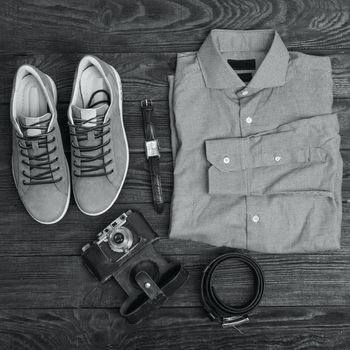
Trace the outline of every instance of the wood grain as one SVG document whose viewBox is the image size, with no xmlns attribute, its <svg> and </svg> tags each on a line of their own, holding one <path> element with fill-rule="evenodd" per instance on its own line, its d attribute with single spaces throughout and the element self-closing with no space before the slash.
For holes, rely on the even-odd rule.
<svg viewBox="0 0 350 350">
<path fill-rule="evenodd" d="M 58 223 L 54 225 L 44 226 L 36 222 L 28 215 L 23 206 L 18 199 L 18 204 L 13 205 L 3 203 L 0 208 L 1 215 L 0 220 L 0 226 L 2 243 L 0 247 L 0 256 L 43 256 L 70 255 L 78 255 L 82 246 L 96 238 L 97 233 L 127 209 L 131 208 L 141 211 L 153 228 L 162 238 L 156 247 L 162 254 L 183 255 L 203 255 L 207 254 L 214 255 L 230 251 L 232 249 L 221 247 L 214 247 L 203 243 L 181 240 L 168 240 L 169 212 L 169 205 L 167 204 L 164 212 L 160 215 L 155 212 L 151 203 L 139 204 L 134 203 L 122 204 L 117 203 L 107 212 L 97 217 L 90 217 L 82 214 L 74 203 L 71 204 L 65 217 Z M 344 204 L 341 242 L 342 250 L 334 252 L 326 252 L 331 255 L 349 255 L 350 249 L 350 236 L 348 232 L 350 228 L 350 215 L 349 217 L 350 204 Z"/>
<path fill-rule="evenodd" d="M 279 31 L 289 48 L 342 49 L 349 48 L 350 37 L 349 4 L 348 0 L 303 0 L 256 0 L 252 1 L 228 0 L 175 0 L 124 0 L 116 2 L 111 0 L 93 0 L 79 1 L 61 0 L 57 2 L 41 0 L 15 0 L 11 1 L 2 1 L 2 10 L 0 14 L 0 51 L 18 54 L 24 53 L 89 52 L 153 52 L 156 43 L 159 52 L 196 50 L 212 28 L 240 29 L 274 28 Z"/>
<path fill-rule="evenodd" d="M 128 325 L 125 320 L 118 315 L 118 310 L 112 309 L 64 309 L 4 310 L 0 312 L 0 348 L 15 350 L 63 350 L 130 350 L 149 349 L 165 350 L 178 349 L 195 350 L 199 349 L 208 350 L 218 349 L 223 350 L 240 349 L 244 350 L 259 349 L 281 349 L 300 350 L 319 349 L 336 350 L 347 349 L 350 341 L 350 311 L 348 307 L 304 307 L 292 308 L 286 307 L 280 308 L 260 307 L 253 314 L 249 323 L 241 327 L 243 335 L 232 329 L 226 330 L 221 329 L 220 325 L 209 320 L 202 309 L 195 308 L 185 309 L 177 309 L 165 308 L 155 311 L 153 317 L 138 325 Z"/>
<path fill-rule="evenodd" d="M 87 270 L 78 256 L 42 257 L 0 257 L 0 278 L 1 282 L 0 297 L 0 308 L 41 308 L 84 307 L 120 307 L 126 297 L 114 280 L 101 285 Z M 269 306 L 286 306 L 349 305 L 350 299 L 350 256 L 338 254 L 319 254 L 315 255 L 299 254 L 279 255 L 251 254 L 261 265 L 264 270 L 266 283 L 265 295 L 260 305 Z M 201 307 L 200 294 L 200 280 L 204 268 L 214 256 L 207 254 L 202 256 L 198 255 L 194 256 L 190 255 L 180 256 L 168 255 L 167 259 L 182 263 L 190 274 L 189 279 L 165 305 L 175 307 Z M 221 279 L 220 288 L 220 296 L 229 300 L 235 285 L 232 280 L 236 281 L 236 286 L 244 285 L 246 275 L 234 274 L 230 273 L 227 278 Z M 235 290 L 235 299 L 246 298 L 242 290 Z"/>
<path fill-rule="evenodd" d="M 350 202 L 343 205 L 342 249 L 336 252 L 278 255 L 249 253 L 261 263 L 266 275 L 266 291 L 260 307 L 255 310 L 250 322 L 243 327 L 244 336 L 233 330 L 222 330 L 218 324 L 209 321 L 201 306 L 199 286 L 203 268 L 214 256 L 231 250 L 194 242 L 168 239 L 169 207 L 173 183 L 167 98 L 168 92 L 167 75 L 174 72 L 177 52 L 196 51 L 212 28 L 243 29 L 276 28 L 290 49 L 316 55 L 329 55 L 332 61 L 335 99 L 333 110 L 338 113 L 342 138 L 341 149 L 344 162 L 343 198 L 350 200 L 350 6 L 349 0 L 138 0 L 58 0 L 0 0 L 0 234 L 0 350 L 73 350 L 206 349 L 210 350 L 253 349 L 348 349 L 350 340 L 350 214 Z M 97 217 L 83 215 L 72 200 L 67 215 L 59 224 L 46 226 L 34 222 L 23 208 L 13 183 L 10 166 L 11 144 L 9 114 L 9 104 L 15 70 L 23 63 L 33 64 L 51 76 L 57 85 L 59 98 L 58 113 L 67 157 L 70 157 L 66 112 L 76 67 L 81 56 L 93 53 L 115 66 L 121 75 L 124 93 L 124 117 L 131 153 L 130 167 L 125 185 L 117 202 L 107 213 Z M 91 276 L 85 268 L 79 255 L 82 246 L 95 238 L 97 232 L 128 208 L 139 209 L 162 238 L 156 245 L 157 250 L 170 259 L 182 262 L 190 272 L 190 279 L 170 300 L 147 321 L 132 327 L 119 315 L 118 310 L 126 295 L 113 281 L 102 285 Z M 156 214 L 152 206 L 148 168 L 143 151 L 143 132 L 138 101 L 147 96 L 154 100 L 157 131 L 162 149 L 161 167 L 167 210 L 161 215 Z M 227 274 L 223 270 L 218 277 L 221 283 L 220 296 L 228 300 L 243 299 L 250 285 L 244 273 Z"/>
</svg>

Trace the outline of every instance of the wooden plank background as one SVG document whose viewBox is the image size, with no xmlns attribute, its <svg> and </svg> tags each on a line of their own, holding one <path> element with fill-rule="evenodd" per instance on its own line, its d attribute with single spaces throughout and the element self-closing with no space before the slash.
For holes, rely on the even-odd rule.
<svg viewBox="0 0 350 350">
<path fill-rule="evenodd" d="M 342 247 L 341 251 L 318 254 L 275 255 L 251 253 L 264 267 L 266 278 L 266 291 L 260 307 L 254 313 L 249 324 L 243 327 L 243 335 L 231 330 L 225 330 L 208 320 L 201 306 L 199 287 L 201 272 L 210 259 L 229 250 L 198 243 L 167 239 L 170 200 L 172 189 L 172 163 L 167 101 L 167 75 L 175 71 L 175 52 L 196 51 L 212 28 L 243 29 L 276 28 L 289 49 L 312 54 L 331 56 L 334 81 L 334 111 L 338 113 L 342 137 L 341 150 L 344 161 L 343 198 L 350 199 L 350 0 L 70 0 L 0 0 L 0 239 L 0 349 L 60 350 L 81 349 L 97 350 L 114 349 L 350 349 L 350 204 L 343 206 Z M 75 69 L 80 58 L 87 53 L 93 53 L 115 66 L 122 77 L 124 96 L 124 118 L 130 146 L 130 166 L 125 184 L 117 203 L 107 213 L 95 218 L 82 215 L 72 199 L 67 215 L 60 223 L 48 226 L 40 225 L 31 219 L 21 204 L 13 182 L 10 166 L 11 146 L 9 104 L 14 73 L 21 63 L 34 64 L 53 78 L 57 85 L 59 101 L 58 112 L 65 148 L 69 159 L 68 133 L 66 113 Z M 98 231 L 129 207 L 141 210 L 162 238 L 156 248 L 169 258 L 183 263 L 191 274 L 186 285 L 147 321 L 137 326 L 130 326 L 119 315 L 118 310 L 125 296 L 122 290 L 113 282 L 103 285 L 94 280 L 82 265 L 79 255 L 81 246 L 93 239 Z M 160 216 L 153 211 L 148 169 L 143 150 L 143 131 L 138 102 L 146 96 L 154 99 L 156 124 L 162 150 L 161 168 L 167 205 L 164 213 Z M 244 281 L 222 278 L 224 297 L 230 297 L 232 285 L 245 287 Z"/>
</svg>

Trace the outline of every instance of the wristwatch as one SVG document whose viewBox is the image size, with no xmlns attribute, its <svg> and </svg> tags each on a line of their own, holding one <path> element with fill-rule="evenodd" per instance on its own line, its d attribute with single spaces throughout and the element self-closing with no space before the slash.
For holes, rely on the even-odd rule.
<svg viewBox="0 0 350 350">
<path fill-rule="evenodd" d="M 151 99 L 145 99 L 141 101 L 141 110 L 144 123 L 145 145 L 145 149 L 147 160 L 148 160 L 151 179 L 153 202 L 155 210 L 159 213 L 163 212 L 164 206 L 164 202 L 161 181 L 159 163 L 160 155 L 159 144 L 158 140 L 156 136 L 155 128 L 152 122 L 152 117 L 153 107 Z"/>
</svg>

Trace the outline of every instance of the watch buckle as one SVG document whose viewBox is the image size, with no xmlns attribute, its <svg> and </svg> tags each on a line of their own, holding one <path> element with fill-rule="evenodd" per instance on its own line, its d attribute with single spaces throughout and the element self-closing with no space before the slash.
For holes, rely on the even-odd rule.
<svg viewBox="0 0 350 350">
<path fill-rule="evenodd" d="M 146 99 L 143 99 L 140 103 L 142 108 L 143 107 L 152 106 L 152 100 L 150 99 L 144 98 Z"/>
<path fill-rule="evenodd" d="M 155 157 L 160 158 L 159 143 L 157 139 L 153 140 L 147 141 L 145 142 L 145 146 L 146 156 L 148 160 L 151 157 Z"/>
</svg>

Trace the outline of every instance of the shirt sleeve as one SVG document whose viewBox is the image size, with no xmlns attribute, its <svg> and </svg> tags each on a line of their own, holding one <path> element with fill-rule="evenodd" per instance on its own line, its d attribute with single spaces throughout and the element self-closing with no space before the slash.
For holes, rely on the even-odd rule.
<svg viewBox="0 0 350 350">
<path fill-rule="evenodd" d="M 259 195 L 312 192 L 331 197 L 333 192 L 332 183 L 329 179 L 336 176 L 338 167 L 339 147 L 340 139 L 337 128 L 337 114 L 331 114 L 298 121 L 288 124 L 269 133 L 252 135 L 248 137 L 238 138 L 211 139 L 205 141 L 207 159 L 211 166 L 208 171 L 209 194 Z M 328 128 L 332 120 L 335 128 Z"/>
</svg>

